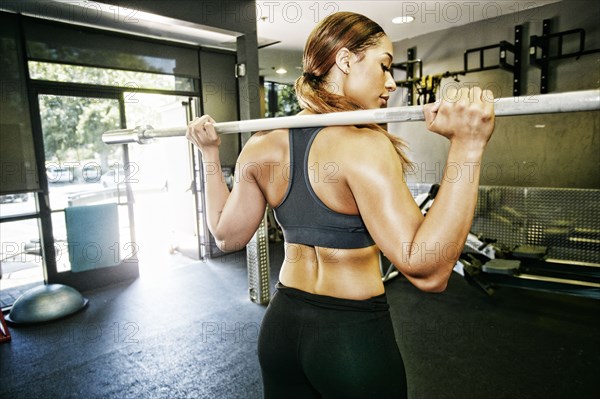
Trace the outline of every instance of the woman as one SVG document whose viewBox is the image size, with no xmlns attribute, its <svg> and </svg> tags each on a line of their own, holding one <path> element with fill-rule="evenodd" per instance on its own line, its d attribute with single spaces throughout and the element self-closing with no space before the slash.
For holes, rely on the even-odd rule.
<svg viewBox="0 0 600 399">
<path fill-rule="evenodd" d="M 406 379 L 402 359 L 396 343 L 379 268 L 379 250 L 383 252 L 408 280 L 423 291 L 439 292 L 444 290 L 467 235 L 475 208 L 482 154 L 494 128 L 493 105 L 481 99 L 492 99 L 491 93 L 474 88 L 459 91 L 453 99 L 424 107 L 428 129 L 451 140 L 447 163 L 453 163 L 453 177 L 443 179 L 435 202 L 424 219 L 402 177 L 407 164 L 402 142 L 375 125 L 273 130 L 255 134 L 241 151 L 235 184 L 230 194 L 222 179 L 219 167 L 219 139 L 208 115 L 190 122 L 188 137 L 200 149 L 205 165 L 205 175 L 208 225 L 222 250 L 243 249 L 259 226 L 267 204 L 273 208 L 284 233 L 285 255 L 277 288 L 264 317 L 258 344 L 265 398 L 406 398 Z M 379 25 L 363 16 L 351 13 L 336 13 L 323 20 L 311 33 L 304 51 L 304 74 L 296 81 L 296 93 L 305 114 L 385 107 L 396 86 L 390 70 L 393 57 L 392 43 Z M 465 172 L 456 176 L 457 165 Z"/>
</svg>

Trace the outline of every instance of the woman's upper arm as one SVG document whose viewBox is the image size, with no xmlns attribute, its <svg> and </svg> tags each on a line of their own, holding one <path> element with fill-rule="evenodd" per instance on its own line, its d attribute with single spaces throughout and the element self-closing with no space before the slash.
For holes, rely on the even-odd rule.
<svg viewBox="0 0 600 399">
<path fill-rule="evenodd" d="M 251 139 L 246 145 L 239 156 L 236 168 L 233 187 L 222 212 L 215 237 L 219 243 L 220 248 L 226 251 L 232 251 L 242 249 L 250 240 L 256 231 L 264 216 L 266 208 L 266 200 L 258 184 L 256 177 L 256 167 L 258 163 L 253 161 L 256 149 Z"/>
<path fill-rule="evenodd" d="M 409 251 L 419 228 L 423 221 L 423 217 L 410 192 L 404 180 L 402 165 L 392 145 L 386 137 L 377 133 L 369 134 L 368 142 L 364 142 L 359 145 L 354 144 L 351 149 L 353 161 L 347 173 L 347 181 L 366 226 L 375 242 L 388 259 L 392 261 L 407 277 L 412 275 L 418 276 L 418 271 L 411 271 L 408 259 Z"/>
</svg>

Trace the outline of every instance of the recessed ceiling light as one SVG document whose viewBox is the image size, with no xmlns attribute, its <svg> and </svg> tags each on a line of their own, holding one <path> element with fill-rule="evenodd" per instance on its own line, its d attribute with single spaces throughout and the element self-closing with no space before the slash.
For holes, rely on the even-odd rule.
<svg viewBox="0 0 600 399">
<path fill-rule="evenodd" d="M 395 24 L 400 24 L 412 22 L 414 19 L 414 17 L 410 16 L 399 16 L 394 18 L 393 17 L 392 22 Z"/>
<path fill-rule="evenodd" d="M 278 74 L 283 75 L 281 74 L 286 74 L 287 72 L 287 70 L 283 68 L 278 68 L 275 72 Z"/>
</svg>

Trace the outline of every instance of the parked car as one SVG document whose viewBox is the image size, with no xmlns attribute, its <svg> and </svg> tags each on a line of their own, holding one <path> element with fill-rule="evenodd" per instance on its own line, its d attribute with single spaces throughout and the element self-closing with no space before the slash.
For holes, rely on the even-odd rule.
<svg viewBox="0 0 600 399">
<path fill-rule="evenodd" d="M 16 194 L 12 194 L 0 195 L 0 203 L 4 203 L 23 202 L 27 202 L 29 198 L 29 193 L 18 193 Z"/>
<path fill-rule="evenodd" d="M 75 174 L 73 168 L 58 166 L 50 166 L 46 168 L 46 173 L 47 179 L 49 184 L 58 183 L 73 183 L 75 180 Z"/>
</svg>

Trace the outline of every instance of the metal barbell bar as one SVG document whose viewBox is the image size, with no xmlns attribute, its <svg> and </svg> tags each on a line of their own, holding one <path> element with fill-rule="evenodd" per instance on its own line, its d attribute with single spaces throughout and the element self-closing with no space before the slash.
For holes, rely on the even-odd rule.
<svg viewBox="0 0 600 399">
<path fill-rule="evenodd" d="M 218 134 L 226 134 L 277 129 L 341 125 L 377 124 L 425 120 L 422 106 L 404 106 L 378 109 L 338 112 L 326 114 L 303 115 L 227 122 L 220 122 L 213 124 Z M 495 100 L 494 108 L 496 116 L 507 116 L 541 114 L 600 110 L 600 89 L 515 97 L 499 98 Z M 137 127 L 133 129 L 111 130 L 103 134 L 102 139 L 106 144 L 147 143 L 157 138 L 185 136 L 188 127 L 177 127 L 156 129 L 149 125 Z"/>
</svg>

